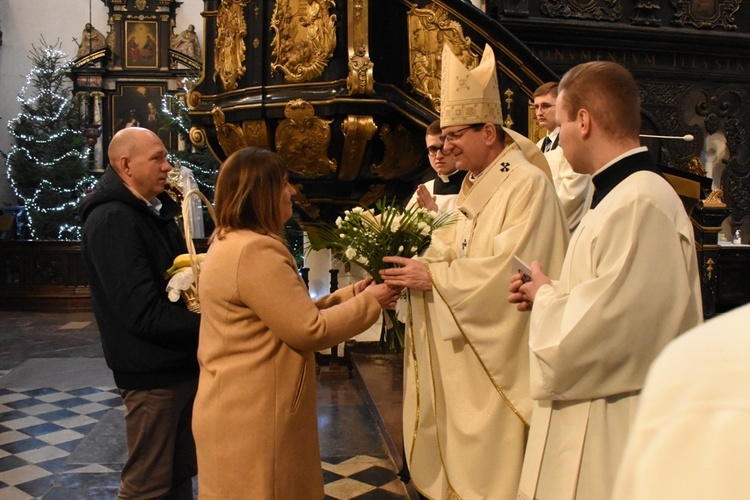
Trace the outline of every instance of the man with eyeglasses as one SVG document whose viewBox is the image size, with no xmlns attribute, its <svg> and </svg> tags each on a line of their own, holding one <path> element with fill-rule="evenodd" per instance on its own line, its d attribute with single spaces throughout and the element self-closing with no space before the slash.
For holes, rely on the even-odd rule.
<svg viewBox="0 0 750 500">
<path fill-rule="evenodd" d="M 558 92 L 558 82 L 548 82 L 537 88 L 533 95 L 533 105 L 538 124 L 546 130 L 546 136 L 536 144 L 543 152 L 549 164 L 555 189 L 568 221 L 568 225 L 571 233 L 575 230 L 590 205 L 593 194 L 593 186 L 590 175 L 575 173 L 563 154 L 563 150 L 559 145 L 559 128 L 555 115 L 555 104 Z"/>
<path fill-rule="evenodd" d="M 413 260 L 387 256 L 384 260 L 398 265 L 381 273 L 386 283 L 408 287 L 409 303 L 404 364 L 403 422 L 405 455 L 415 488 L 428 498 L 515 500 L 532 406 L 529 384 L 528 319 L 505 300 L 514 255 L 528 262 L 541 258 L 553 273 L 560 270 L 569 232 L 543 155 L 533 142 L 504 126 L 494 54 L 488 45 L 480 63 L 473 71 L 466 68 L 448 47 L 444 48 L 441 99 L 441 123 L 445 152 L 454 156 L 457 168 L 467 172 L 457 199 L 458 222 L 437 231 L 424 255 Z"/>
<path fill-rule="evenodd" d="M 455 164 L 455 159 L 452 154 L 446 153 L 443 148 L 443 142 L 440 137 L 442 133 L 439 120 L 435 120 L 428 127 L 425 137 L 429 162 L 438 177 L 428 181 L 418 186 L 407 206 L 417 205 L 438 213 L 443 213 L 455 208 L 457 196 L 460 190 L 462 182 L 466 172 L 457 170 Z"/>
</svg>

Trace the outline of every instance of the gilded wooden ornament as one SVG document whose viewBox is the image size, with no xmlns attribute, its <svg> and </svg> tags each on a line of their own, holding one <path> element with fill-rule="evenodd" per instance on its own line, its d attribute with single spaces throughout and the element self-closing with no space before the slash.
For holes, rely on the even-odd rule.
<svg viewBox="0 0 750 500">
<path fill-rule="evenodd" d="M 244 121 L 242 124 L 242 129 L 248 146 L 262 147 L 263 148 L 269 149 L 269 144 L 268 128 L 266 122 L 262 120 L 255 120 L 251 121 Z"/>
<path fill-rule="evenodd" d="M 422 154 L 422 149 L 417 147 L 413 137 L 409 130 L 399 124 L 394 131 L 388 123 L 381 127 L 380 136 L 385 146 L 385 151 L 383 160 L 379 165 L 374 164 L 370 167 L 372 172 L 382 179 L 393 179 L 407 174 L 417 167 L 419 158 Z"/>
<path fill-rule="evenodd" d="M 378 200 L 382 199 L 385 194 L 385 184 L 376 184 L 370 186 L 369 190 L 361 197 L 358 203 L 359 206 L 368 207 L 374 205 Z"/>
<path fill-rule="evenodd" d="M 377 130 L 377 126 L 371 116 L 354 116 L 350 115 L 342 124 L 341 128 L 345 138 L 341 167 L 339 170 L 339 180 L 346 181 L 355 180 L 359 172 L 359 168 L 362 162 L 367 144 Z"/>
<path fill-rule="evenodd" d="M 226 156 L 228 156 L 240 149 L 247 147 L 248 144 L 242 129 L 236 125 L 226 122 L 225 115 L 222 109 L 215 105 L 211 111 L 218 141 L 222 148 Z"/>
<path fill-rule="evenodd" d="M 293 184 L 297 194 L 294 195 L 294 202 L 295 206 L 299 208 L 305 212 L 310 218 L 315 219 L 319 217 L 320 213 L 320 209 L 313 203 L 310 200 L 304 192 L 304 186 L 301 184 Z"/>
<path fill-rule="evenodd" d="M 321 75 L 332 57 L 336 43 L 336 15 L 329 12 L 335 5 L 334 0 L 278 0 L 271 19 L 271 29 L 274 34 L 272 42 L 272 55 L 275 59 L 271 66 L 272 71 L 283 72 L 286 81 L 296 83 L 310 81 Z"/>
<path fill-rule="evenodd" d="M 688 171 L 696 175 L 705 176 L 707 175 L 707 172 L 699 157 L 693 156 L 688 163 Z"/>
<path fill-rule="evenodd" d="M 351 95 L 364 94 L 371 94 L 374 87 L 373 71 L 374 65 L 367 54 L 366 46 L 360 45 L 355 47 L 348 64 L 350 72 L 347 78 L 347 90 Z"/>
<path fill-rule="evenodd" d="M 245 53 L 246 49 L 244 38 L 247 34 L 247 27 L 244 17 L 244 8 L 249 0 L 222 0 L 217 15 L 217 28 L 218 32 L 214 46 L 214 81 L 218 76 L 226 91 L 237 89 L 237 80 L 246 72 L 245 61 Z"/>
<path fill-rule="evenodd" d="M 347 89 L 350 95 L 372 94 L 374 85 L 373 70 L 374 64 L 369 57 L 368 43 L 369 39 L 368 30 L 368 0 L 354 0 L 348 11 L 348 32 L 349 74 L 347 78 Z"/>
<path fill-rule="evenodd" d="M 703 206 L 714 207 L 726 207 L 726 205 L 723 201 L 723 192 L 720 188 L 712 191 L 703 201 Z"/>
<path fill-rule="evenodd" d="M 192 144 L 197 147 L 202 147 L 207 145 L 207 137 L 204 129 L 193 126 L 189 131 L 189 138 Z"/>
<path fill-rule="evenodd" d="M 512 90 L 508 89 L 504 91 L 506 107 L 504 122 L 504 127 L 512 129 L 514 122 L 512 118 L 512 109 L 514 94 Z"/>
<path fill-rule="evenodd" d="M 191 110 L 197 108 L 201 105 L 202 101 L 202 94 L 194 89 L 189 91 L 186 99 L 186 103 Z"/>
<path fill-rule="evenodd" d="M 327 154 L 331 137 L 330 124 L 333 120 L 325 120 L 314 115 L 314 111 L 311 104 L 301 99 L 297 99 L 288 103 L 285 109 L 286 119 L 280 122 L 277 129 L 275 138 L 276 150 L 286 161 L 290 170 L 298 174 L 309 177 L 321 177 L 336 171 L 337 165 L 335 160 L 328 158 Z"/>
<path fill-rule="evenodd" d="M 715 261 L 711 258 L 710 257 L 705 260 L 704 268 L 705 267 L 706 274 L 708 281 L 712 280 Z"/>
<path fill-rule="evenodd" d="M 466 67 L 472 69 L 478 65 L 478 56 L 471 51 L 471 41 L 468 37 L 464 37 L 462 27 L 457 21 L 451 20 L 445 10 L 434 4 L 430 4 L 423 8 L 418 8 L 414 4 L 408 14 L 409 36 L 410 74 L 407 80 L 412 86 L 416 93 L 427 98 L 435 111 L 440 112 L 440 101 L 442 50 L 444 44 L 449 44 L 453 51 Z"/>
</svg>

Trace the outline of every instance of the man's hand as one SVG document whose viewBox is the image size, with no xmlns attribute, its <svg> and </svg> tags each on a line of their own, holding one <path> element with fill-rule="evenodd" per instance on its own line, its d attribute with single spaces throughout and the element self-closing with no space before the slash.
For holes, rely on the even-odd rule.
<svg viewBox="0 0 750 500">
<path fill-rule="evenodd" d="M 427 188 L 423 184 L 419 184 L 416 191 L 417 195 L 417 202 L 419 206 L 425 208 L 430 211 L 434 212 L 438 212 L 438 207 L 436 201 L 436 197 L 430 194 Z"/>
<path fill-rule="evenodd" d="M 402 257 L 392 256 L 382 258 L 384 262 L 394 264 L 401 267 L 390 268 L 381 270 L 380 274 L 385 283 L 393 287 L 403 287 L 419 291 L 432 291 L 432 283 L 428 273 L 424 264 L 415 260 Z"/>
<path fill-rule="evenodd" d="M 551 284 L 551 280 L 544 274 L 541 264 L 537 261 L 531 262 L 531 280 L 525 283 L 524 282 L 520 273 L 517 273 L 511 276 L 509 290 L 511 293 L 508 297 L 508 301 L 517 305 L 517 310 L 522 311 L 529 311 L 532 309 L 534 300 L 537 292 L 540 287 L 547 284 Z"/>
</svg>

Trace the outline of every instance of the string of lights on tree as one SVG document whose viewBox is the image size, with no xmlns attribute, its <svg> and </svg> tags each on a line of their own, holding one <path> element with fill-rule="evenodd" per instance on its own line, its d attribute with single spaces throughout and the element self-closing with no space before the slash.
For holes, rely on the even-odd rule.
<svg viewBox="0 0 750 500">
<path fill-rule="evenodd" d="M 71 64 L 65 53 L 59 50 L 60 42 L 50 46 L 43 38 L 39 47 L 32 45 L 30 56 L 33 66 L 17 96 L 22 111 L 7 123 L 14 144 L 6 156 L 7 174 L 13 191 L 25 208 L 25 228 L 28 238 L 42 240 L 79 240 L 81 227 L 77 212 L 77 206 L 81 199 L 94 185 L 95 179 L 89 172 L 88 161 L 90 150 L 83 132 L 84 125 L 79 104 L 72 96 L 72 84 L 66 74 Z"/>
<path fill-rule="evenodd" d="M 207 147 L 197 148 L 192 146 L 184 150 L 169 150 L 168 159 L 171 164 L 189 168 L 192 172 L 196 182 L 201 190 L 210 200 L 213 196 L 215 177 L 219 167 L 219 163 Z M 161 114 L 163 123 L 175 133 L 179 135 L 185 144 L 190 144 L 189 133 L 191 122 L 188 105 L 177 96 L 172 94 L 165 94 L 162 99 L 162 107 Z M 189 87 L 197 80 L 197 76 L 183 78 L 182 82 L 184 92 L 187 93 Z"/>
<path fill-rule="evenodd" d="M 201 190 L 209 199 L 213 199 L 215 177 L 218 171 L 219 163 L 207 147 L 196 148 L 191 147 L 183 151 L 168 151 L 168 159 L 171 164 L 189 168 L 192 172 L 197 184 Z M 189 145 L 189 132 L 191 125 L 188 105 L 176 95 L 166 94 L 162 100 L 162 108 L 161 113 L 163 124 L 179 135 Z M 284 233 L 288 248 L 296 260 L 299 267 L 303 267 L 303 241 L 302 232 L 298 220 L 298 216 L 296 213 L 285 225 Z M 183 79 L 183 90 L 186 94 L 190 86 L 198 80 L 197 76 Z"/>
</svg>

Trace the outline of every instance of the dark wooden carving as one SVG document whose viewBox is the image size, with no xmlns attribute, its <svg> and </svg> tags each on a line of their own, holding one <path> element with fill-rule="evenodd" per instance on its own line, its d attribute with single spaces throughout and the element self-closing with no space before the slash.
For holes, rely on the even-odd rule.
<svg viewBox="0 0 750 500">
<path fill-rule="evenodd" d="M 618 21 L 622 16 L 623 9 L 620 0 L 595 0 L 591 1 L 573 0 L 542 0 L 541 5 L 541 10 L 542 14 L 552 17 L 587 19 L 599 21 Z"/>
<path fill-rule="evenodd" d="M 709 29 L 718 28 L 722 28 L 725 30 L 736 30 L 735 15 L 739 9 L 741 0 L 673 0 L 672 3 L 676 11 L 671 24 L 678 26 L 691 25 L 697 28 Z"/>
<path fill-rule="evenodd" d="M 661 25 L 661 21 L 659 17 L 659 11 L 661 10 L 661 6 L 657 0 L 638 0 L 634 7 L 635 14 L 631 19 L 631 24 L 638 26 L 650 26 L 657 27 Z"/>
</svg>

